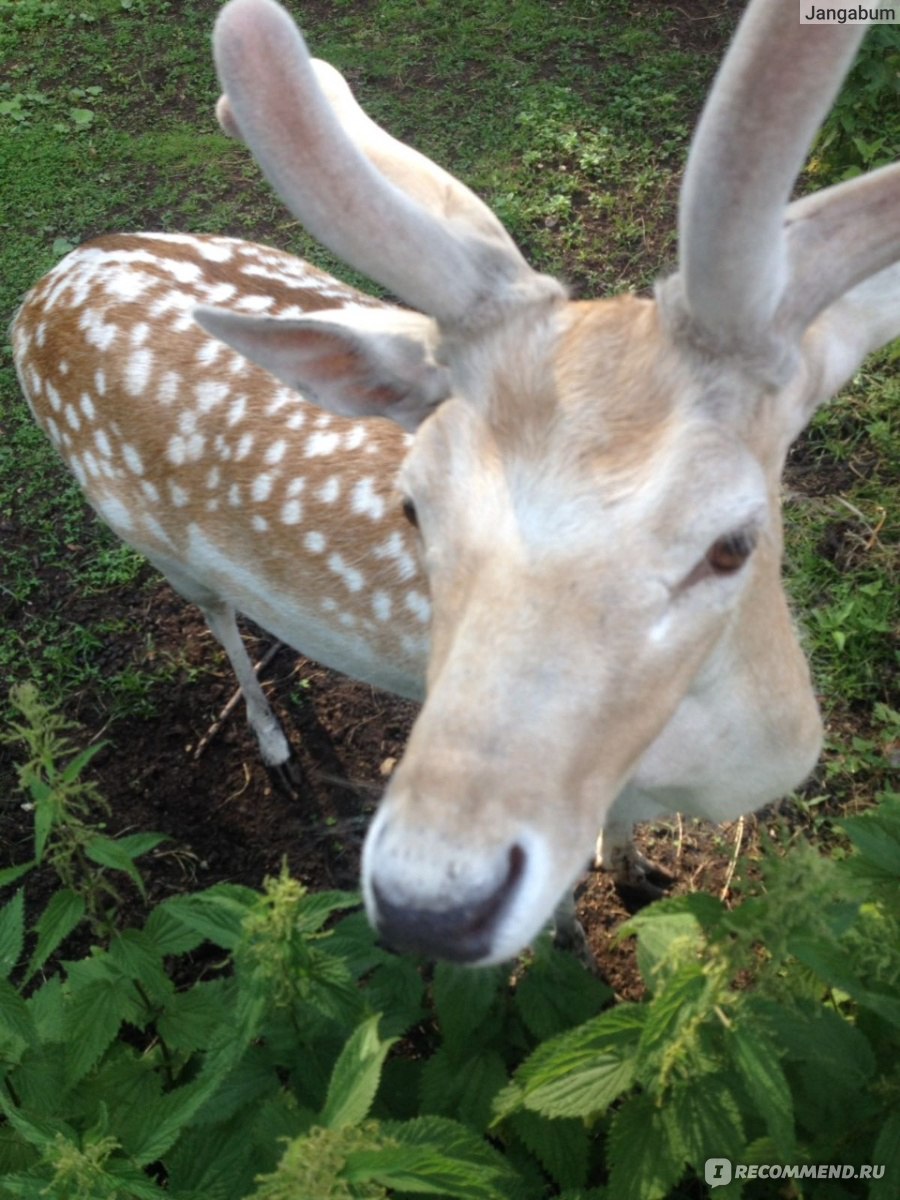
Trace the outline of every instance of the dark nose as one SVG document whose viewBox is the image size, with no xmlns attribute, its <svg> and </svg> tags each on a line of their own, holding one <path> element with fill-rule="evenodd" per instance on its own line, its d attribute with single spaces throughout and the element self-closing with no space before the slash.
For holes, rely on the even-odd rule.
<svg viewBox="0 0 900 1200">
<path fill-rule="evenodd" d="M 514 844 L 509 850 L 507 871 L 504 878 L 496 888 L 458 905 L 440 908 L 418 908 L 389 898 L 378 883 L 376 874 L 371 881 L 376 905 L 375 924 L 384 943 L 396 952 L 421 954 L 429 957 L 464 963 L 475 962 L 489 955 L 497 922 L 518 887 L 525 868 L 526 854 L 521 846 Z"/>
</svg>

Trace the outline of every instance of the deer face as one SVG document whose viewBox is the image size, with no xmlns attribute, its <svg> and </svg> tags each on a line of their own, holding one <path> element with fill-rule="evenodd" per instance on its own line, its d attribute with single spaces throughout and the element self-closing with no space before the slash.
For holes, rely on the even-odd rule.
<svg viewBox="0 0 900 1200">
<path fill-rule="evenodd" d="M 714 396 L 692 379 L 690 361 L 668 342 L 653 301 L 625 300 L 558 308 L 526 329 L 519 323 L 463 351 L 449 369 L 461 389 L 422 425 L 400 473 L 404 510 L 416 526 L 433 604 L 427 700 L 367 842 L 364 878 L 370 912 L 389 940 L 460 959 L 501 960 L 534 936 L 561 893 L 583 869 L 592 838 L 638 761 L 689 691 L 760 574 L 777 577 L 779 536 L 762 467 L 720 415 L 721 381 Z"/>
</svg>

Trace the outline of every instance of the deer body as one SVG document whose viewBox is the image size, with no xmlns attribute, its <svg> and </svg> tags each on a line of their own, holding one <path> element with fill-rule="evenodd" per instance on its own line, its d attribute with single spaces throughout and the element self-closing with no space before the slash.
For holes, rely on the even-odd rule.
<svg viewBox="0 0 900 1200">
<path fill-rule="evenodd" d="M 372 124 L 333 69 L 311 61 L 291 21 L 272 0 L 231 0 L 216 29 L 221 124 L 248 144 L 288 204 L 318 238 L 418 310 L 376 302 L 283 254 L 227 239 L 142 235 L 108 238 L 73 253 L 30 293 L 13 328 L 17 368 L 31 405 L 101 515 L 203 609 L 234 663 L 267 764 L 285 766 L 290 750 L 256 682 L 233 623 L 235 608 L 320 661 L 407 696 L 424 696 L 424 706 L 365 843 L 362 884 L 370 917 L 393 944 L 470 962 L 496 962 L 515 954 L 537 931 L 581 870 L 598 827 L 605 864 L 627 869 L 631 824 L 677 810 L 720 821 L 761 806 L 799 783 L 815 763 L 822 737 L 816 702 L 780 582 L 779 478 L 790 442 L 867 353 L 900 331 L 900 181 L 895 167 L 785 206 L 808 144 L 855 52 L 858 30 L 801 26 L 777 0 L 754 0 L 716 84 L 694 142 L 682 196 L 680 269 L 649 298 L 572 302 L 558 283 L 531 270 L 491 212 L 456 180 Z"/>
</svg>

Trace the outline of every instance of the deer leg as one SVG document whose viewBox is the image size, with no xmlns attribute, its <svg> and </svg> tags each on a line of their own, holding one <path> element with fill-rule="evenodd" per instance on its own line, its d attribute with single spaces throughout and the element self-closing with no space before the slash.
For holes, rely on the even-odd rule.
<svg viewBox="0 0 900 1200">
<path fill-rule="evenodd" d="M 214 601 L 201 606 L 210 629 L 225 650 L 234 671 L 245 701 L 248 721 L 257 739 L 263 761 L 274 785 L 292 796 L 302 781 L 302 772 L 281 726 L 264 694 L 238 629 L 233 608 L 223 601 Z"/>
<path fill-rule="evenodd" d="M 629 911 L 634 911 L 664 896 L 675 878 L 645 857 L 635 846 L 630 825 L 616 824 L 606 826 L 598 837 L 595 856 L 595 869 L 611 871 L 615 888 Z"/>
</svg>

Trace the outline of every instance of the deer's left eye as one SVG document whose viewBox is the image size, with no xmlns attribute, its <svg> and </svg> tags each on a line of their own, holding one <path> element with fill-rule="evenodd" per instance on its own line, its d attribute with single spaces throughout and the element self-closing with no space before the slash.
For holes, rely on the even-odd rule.
<svg viewBox="0 0 900 1200">
<path fill-rule="evenodd" d="M 757 539 L 755 534 L 745 530 L 739 530 L 716 540 L 709 548 L 705 557 L 705 561 L 711 571 L 717 575 L 726 575 L 735 573 L 744 565 L 755 547 Z"/>
<path fill-rule="evenodd" d="M 685 578 L 676 591 L 682 592 L 707 579 L 724 577 L 736 574 L 745 564 L 755 548 L 758 538 L 755 530 L 740 529 L 719 538 L 709 546 L 703 558 Z"/>
</svg>

